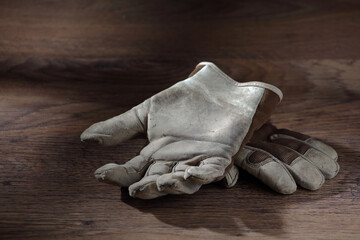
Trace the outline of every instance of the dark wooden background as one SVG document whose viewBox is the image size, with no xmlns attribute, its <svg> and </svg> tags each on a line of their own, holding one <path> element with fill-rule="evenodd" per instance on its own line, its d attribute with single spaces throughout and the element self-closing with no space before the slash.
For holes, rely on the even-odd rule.
<svg viewBox="0 0 360 240">
<path fill-rule="evenodd" d="M 1 0 L 0 5 L 0 239 L 235 239 L 241 236 L 245 239 L 360 239 L 359 167 L 360 147 L 360 2 L 356 0 L 298 1 L 293 0 L 231 1 L 200 0 L 196 1 L 132 0 L 127 1 L 23 0 Z M 161 90 L 185 78 L 200 60 L 213 61 L 231 76 L 239 81 L 257 80 L 275 84 L 284 91 L 284 99 L 272 118 L 274 124 L 323 139 L 338 151 L 341 170 L 337 177 L 327 181 L 319 191 L 311 192 L 300 188 L 294 195 L 285 196 L 275 193 L 244 171 L 233 189 L 225 189 L 215 184 L 203 187 L 197 194 L 189 196 L 169 196 L 149 201 L 130 198 L 126 190 L 96 182 L 92 171 L 108 162 L 123 163 L 136 154 L 146 142 L 142 140 L 133 140 L 117 147 L 105 148 L 84 145 L 79 140 L 80 133 L 91 124 L 121 113 Z"/>
</svg>

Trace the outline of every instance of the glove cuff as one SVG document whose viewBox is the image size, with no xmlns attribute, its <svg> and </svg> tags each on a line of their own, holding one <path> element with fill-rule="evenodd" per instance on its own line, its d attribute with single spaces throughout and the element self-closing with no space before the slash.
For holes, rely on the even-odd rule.
<svg viewBox="0 0 360 240">
<path fill-rule="evenodd" d="M 243 83 L 235 81 L 235 80 L 231 78 L 227 75 L 213 63 L 211 62 L 207 62 L 203 61 L 205 62 L 200 62 L 196 67 L 194 72 L 189 75 L 191 76 L 195 74 L 195 73 L 205 66 L 209 66 L 210 67 L 223 77 L 228 81 L 235 85 L 240 87 L 247 86 L 254 86 L 264 88 L 269 90 L 277 94 L 280 100 L 281 101 L 283 97 L 283 94 L 281 90 L 275 86 L 273 85 L 262 82 L 257 81 L 243 82 Z"/>
</svg>

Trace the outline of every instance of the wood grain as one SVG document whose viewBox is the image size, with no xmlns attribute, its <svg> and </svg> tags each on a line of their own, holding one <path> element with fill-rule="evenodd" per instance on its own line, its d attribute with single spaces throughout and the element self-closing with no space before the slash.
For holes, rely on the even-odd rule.
<svg viewBox="0 0 360 240">
<path fill-rule="evenodd" d="M 28 1 L 0 1 L 0 224 L 0 239 L 259 239 L 360 239 L 360 203 L 359 195 L 360 173 L 360 5 L 359 1 L 150 1 Z M 104 164 L 111 162 L 123 163 L 137 154 L 146 143 L 143 139 L 136 139 L 115 147 L 84 146 L 79 140 L 80 133 L 91 124 L 121 113 L 156 93 L 185 78 L 200 60 L 213 61 L 237 81 L 262 81 L 274 84 L 284 91 L 284 99 L 272 118 L 274 124 L 320 138 L 336 148 L 339 154 L 340 174 L 332 180 L 328 180 L 320 190 L 313 192 L 302 189 L 289 196 L 279 195 L 245 172 L 241 172 L 241 177 L 233 189 L 225 189 L 215 184 L 205 186 L 196 194 L 189 196 L 169 196 L 149 201 L 130 198 L 126 190 L 100 183 L 93 178 L 93 171 Z"/>
</svg>

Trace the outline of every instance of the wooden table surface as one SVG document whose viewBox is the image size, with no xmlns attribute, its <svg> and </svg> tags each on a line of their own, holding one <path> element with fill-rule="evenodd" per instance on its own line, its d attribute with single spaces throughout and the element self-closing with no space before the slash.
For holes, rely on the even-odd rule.
<svg viewBox="0 0 360 240">
<path fill-rule="evenodd" d="M 245 239 L 360 239 L 360 168 L 360 2 L 356 0 L 291 1 L 217 1 L 201 0 L 195 1 L 133 0 L 129 1 L 43 0 L 34 1 L 2 0 L 0 4 L 0 239 L 9 239 Z M 195 195 L 169 196 L 149 201 L 130 198 L 127 190 L 97 182 L 93 176 L 93 171 L 104 164 L 111 162 L 123 163 L 138 153 L 147 141 L 138 139 L 113 147 L 86 146 L 80 142 L 79 135 L 89 125 L 121 113 L 156 93 L 185 78 L 200 60 L 212 61 L 238 81 L 262 81 L 274 84 L 283 90 L 284 98 L 271 119 L 274 124 L 320 138 L 335 148 L 339 154 L 340 173 L 333 180 L 328 180 L 320 190 L 312 192 L 300 188 L 294 195 L 283 196 L 274 192 L 243 170 L 235 188 L 225 189 L 215 184 L 205 186 Z"/>
</svg>

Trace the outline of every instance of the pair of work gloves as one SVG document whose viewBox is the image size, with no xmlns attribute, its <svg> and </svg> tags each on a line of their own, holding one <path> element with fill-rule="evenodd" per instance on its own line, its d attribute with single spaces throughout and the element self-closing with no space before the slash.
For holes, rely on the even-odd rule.
<svg viewBox="0 0 360 240">
<path fill-rule="evenodd" d="M 237 167 L 241 167 L 279 193 L 290 194 L 296 191 L 297 185 L 310 190 L 320 189 L 325 179 L 330 179 L 338 173 L 337 154 L 335 150 L 321 141 L 303 134 L 283 129 L 280 130 L 267 122 L 271 114 L 282 98 L 282 92 L 275 86 L 260 82 L 237 82 L 228 76 L 212 63 L 202 61 L 195 69 L 188 78 L 153 96 L 125 113 L 92 125 L 81 134 L 81 140 L 85 142 L 94 142 L 107 146 L 119 144 L 142 133 L 147 135 L 149 143 L 138 155 L 124 164 L 109 163 L 96 170 L 95 177 L 101 181 L 129 188 L 129 196 L 145 199 L 150 199 L 170 194 L 192 194 L 198 191 L 202 185 L 222 180 L 226 187 L 234 186 L 239 176 Z"/>
</svg>

